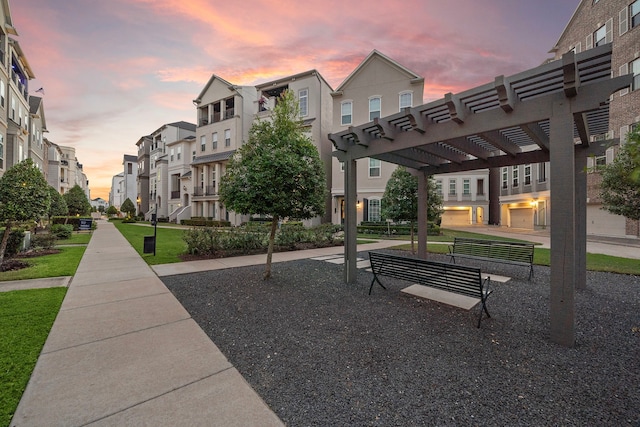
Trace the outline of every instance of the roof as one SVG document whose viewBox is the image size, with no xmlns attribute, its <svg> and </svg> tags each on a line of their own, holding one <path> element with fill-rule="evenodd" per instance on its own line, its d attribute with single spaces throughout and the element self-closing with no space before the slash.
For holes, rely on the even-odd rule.
<svg viewBox="0 0 640 427">
<path fill-rule="evenodd" d="M 420 76 L 402 65 L 389 57 L 374 49 L 369 54 L 347 77 L 338 87 L 335 91 L 338 92 L 342 91 L 344 87 L 354 78 L 356 74 L 375 58 L 381 59 L 386 62 L 393 67 L 398 69 L 407 74 L 410 78 L 415 79 L 418 81 L 422 81 L 423 77 Z"/>
<path fill-rule="evenodd" d="M 9 43 L 13 45 L 15 50 L 19 57 L 20 62 L 22 63 L 29 79 L 34 79 L 35 76 L 27 60 L 25 55 L 20 46 L 18 41 L 12 38 L 9 38 Z"/>
<path fill-rule="evenodd" d="M 297 74 L 284 77 L 278 79 L 263 83 L 259 84 L 255 86 L 257 90 L 261 90 L 273 86 L 278 86 L 287 83 L 291 81 L 300 79 L 306 77 L 311 77 L 316 76 L 329 87 L 330 90 L 333 90 L 328 82 L 324 78 L 315 68 L 311 70 L 305 71 Z"/>
<path fill-rule="evenodd" d="M 578 11 L 583 4 L 587 1 L 591 1 L 589 0 L 581 0 L 578 4 L 570 19 L 567 23 L 561 34 L 558 38 L 554 46 L 549 52 L 549 53 L 553 53 L 555 54 L 558 48 L 558 46 L 560 42 L 568 30 L 572 25 L 574 20 L 576 19 Z"/>
<path fill-rule="evenodd" d="M 176 127 L 182 129 L 189 130 L 195 132 L 196 128 L 195 124 L 184 121 L 177 121 L 179 122 L 170 123 L 165 126 L 171 126 Z"/>
<path fill-rule="evenodd" d="M 8 34 L 12 34 L 18 36 L 18 35 L 17 31 L 13 25 L 13 23 L 8 0 L 2 0 L 2 7 L 4 11 L 5 19 L 4 28 Z"/>
<path fill-rule="evenodd" d="M 35 96 L 29 96 L 29 100 L 30 114 L 33 115 L 37 115 L 39 111 L 43 130 L 46 130 L 46 123 L 44 111 L 42 98 Z"/>
<path fill-rule="evenodd" d="M 123 160 L 124 161 L 137 162 L 137 156 L 131 155 L 126 155 L 125 153 Z"/>
<path fill-rule="evenodd" d="M 235 154 L 236 150 L 233 150 L 224 152 L 197 157 L 192 161 L 191 165 L 195 165 L 227 160 L 231 158 Z"/>
<path fill-rule="evenodd" d="M 608 44 L 576 54 L 569 52 L 563 58 L 509 77 L 499 76 L 495 81 L 455 95 L 449 93 L 442 99 L 405 110 L 328 136 L 338 151 L 334 155 L 340 159 L 371 157 L 423 171 L 428 174 L 436 174 L 548 161 L 551 141 L 550 122 L 559 115 L 554 112 L 554 103 L 561 102 L 571 106 L 573 135 L 579 146 L 602 151 L 600 144 L 592 144 L 593 136 L 607 134 L 609 126 L 609 95 L 630 84 L 631 75 L 611 79 L 611 64 L 612 46 Z"/>
<path fill-rule="evenodd" d="M 215 80 L 218 80 L 228 87 L 231 90 L 235 90 L 236 86 L 214 74 L 213 73 L 209 80 L 201 91 L 198 96 L 194 101 L 195 103 L 199 103 L 204 95 Z"/>
</svg>

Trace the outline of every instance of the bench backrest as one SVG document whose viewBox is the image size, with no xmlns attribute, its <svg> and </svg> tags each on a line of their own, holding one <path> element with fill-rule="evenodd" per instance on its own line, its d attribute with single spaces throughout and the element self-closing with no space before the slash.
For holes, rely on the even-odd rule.
<svg viewBox="0 0 640 427">
<path fill-rule="evenodd" d="M 478 268 L 406 257 L 378 252 L 369 252 L 369 257 L 374 274 L 392 277 L 399 279 L 472 297 L 480 298 L 482 294 L 482 285 L 481 270 Z"/>
<path fill-rule="evenodd" d="M 459 238 L 454 238 L 453 253 L 458 254 L 475 256 L 489 258 L 501 259 L 520 262 L 529 263 L 533 261 L 534 246 L 532 243 L 500 241 L 466 238 Z"/>
</svg>

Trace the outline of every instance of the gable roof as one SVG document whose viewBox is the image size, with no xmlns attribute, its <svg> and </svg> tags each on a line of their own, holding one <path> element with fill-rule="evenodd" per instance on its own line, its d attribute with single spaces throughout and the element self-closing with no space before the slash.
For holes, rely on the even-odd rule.
<svg viewBox="0 0 640 427">
<path fill-rule="evenodd" d="M 229 88 L 229 90 L 236 90 L 237 86 L 232 84 L 216 75 L 217 74 L 212 74 L 212 75 L 198 96 L 193 102 L 199 104 L 202 98 L 209 88 L 213 83 L 216 80 L 218 80 Z"/>
<path fill-rule="evenodd" d="M 4 28 L 6 33 L 18 36 L 17 31 L 13 25 L 9 4 L 9 0 L 2 0 L 1 4 L 4 12 Z"/>
<path fill-rule="evenodd" d="M 336 92 L 340 92 L 357 74 L 371 62 L 375 59 L 378 58 L 387 63 L 391 66 L 395 68 L 408 75 L 412 79 L 416 79 L 416 82 L 418 82 L 425 79 L 389 57 L 374 49 L 369 54 L 347 77 L 336 89 Z"/>
<path fill-rule="evenodd" d="M 553 47 L 548 53 L 552 53 L 555 54 L 558 48 L 558 46 L 560 42 L 576 18 L 578 13 L 578 11 L 587 0 L 581 0 L 578 4 L 570 19 L 567 23 L 565 27 L 560 35 L 557 40 Z"/>
<path fill-rule="evenodd" d="M 42 127 L 43 130 L 46 130 L 46 123 L 44 111 L 42 98 L 35 96 L 29 96 L 29 105 L 30 111 L 29 111 L 31 115 L 39 115 L 41 119 Z"/>
<path fill-rule="evenodd" d="M 306 77 L 316 76 L 325 84 L 332 90 L 331 86 L 324 78 L 315 68 L 311 70 L 306 71 L 293 75 L 286 76 L 275 80 L 262 83 L 255 86 L 257 90 L 261 90 L 267 87 L 276 86 Z"/>
</svg>

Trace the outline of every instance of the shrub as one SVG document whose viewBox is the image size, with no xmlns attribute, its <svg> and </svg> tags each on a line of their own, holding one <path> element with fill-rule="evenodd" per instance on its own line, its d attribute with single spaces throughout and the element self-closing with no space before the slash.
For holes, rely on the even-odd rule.
<svg viewBox="0 0 640 427">
<path fill-rule="evenodd" d="M 138 221 L 134 218 L 132 217 L 128 217 L 124 219 L 123 218 L 122 223 L 135 223 Z"/>
<path fill-rule="evenodd" d="M 65 224 L 73 226 L 73 231 L 78 231 L 79 227 L 80 219 L 90 219 L 90 217 L 82 217 L 72 216 L 70 217 L 58 216 L 51 219 L 51 224 Z M 97 225 L 95 219 L 92 223 L 92 230 L 96 229 Z"/>
<path fill-rule="evenodd" d="M 68 239 L 71 237 L 74 227 L 70 224 L 55 224 L 51 226 L 50 233 L 59 239 Z"/>
<path fill-rule="evenodd" d="M 25 235 L 24 231 L 20 229 L 13 229 L 10 233 L 8 238 L 7 245 L 5 252 L 5 256 L 14 256 L 20 251 Z"/>
<path fill-rule="evenodd" d="M 228 221 L 218 220 L 213 220 L 200 217 L 192 217 L 191 219 L 187 219 L 181 220 L 181 225 L 196 227 L 228 227 L 232 224 Z"/>
<path fill-rule="evenodd" d="M 31 247 L 36 248 L 49 249 L 54 247 L 56 239 L 56 235 L 50 233 L 48 234 L 37 234 L 31 236 Z"/>
</svg>

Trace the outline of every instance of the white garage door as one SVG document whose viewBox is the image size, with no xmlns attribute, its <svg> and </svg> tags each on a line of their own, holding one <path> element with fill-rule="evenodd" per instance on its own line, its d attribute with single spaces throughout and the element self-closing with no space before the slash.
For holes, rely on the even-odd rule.
<svg viewBox="0 0 640 427">
<path fill-rule="evenodd" d="M 445 210 L 442 216 L 442 220 L 441 227 L 454 226 L 466 226 L 470 225 L 470 214 L 468 209 L 466 210 Z"/>
<path fill-rule="evenodd" d="M 626 221 L 623 216 L 611 214 L 607 211 L 600 209 L 600 205 L 592 205 L 587 207 L 587 234 L 606 236 L 625 237 L 625 225 Z"/>
<path fill-rule="evenodd" d="M 533 212 L 531 208 L 520 208 L 516 209 L 510 209 L 510 227 L 514 228 L 533 229 Z"/>
</svg>

